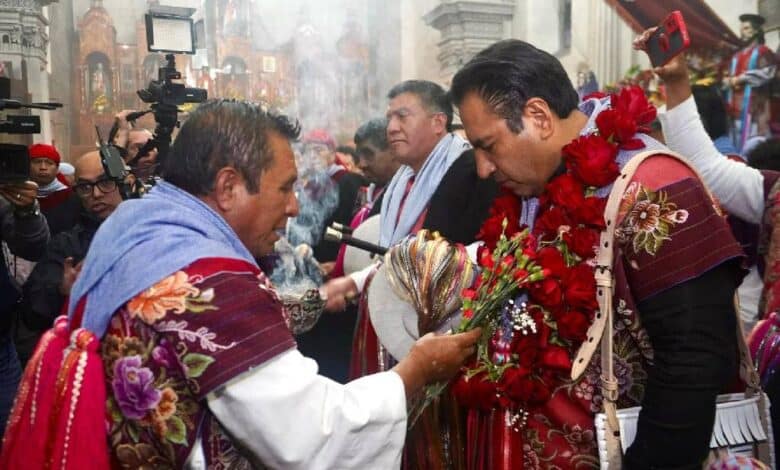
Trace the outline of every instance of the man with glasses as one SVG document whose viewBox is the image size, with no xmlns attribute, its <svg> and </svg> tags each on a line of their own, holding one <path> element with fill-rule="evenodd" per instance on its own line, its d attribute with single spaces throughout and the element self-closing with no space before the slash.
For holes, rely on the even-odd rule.
<svg viewBox="0 0 780 470">
<path fill-rule="evenodd" d="M 18 346 L 21 362 L 26 362 L 40 334 L 52 325 L 53 321 L 60 313 L 63 302 L 75 281 L 94 235 L 100 225 L 122 201 L 116 181 L 106 178 L 98 151 L 93 151 L 82 156 L 76 163 L 76 182 L 74 189 L 80 200 L 82 205 L 79 221 L 74 227 L 53 237 L 43 257 L 35 267 L 23 287 L 23 311 L 22 318 L 26 327 L 34 333 L 34 338 L 27 338 Z"/>
</svg>

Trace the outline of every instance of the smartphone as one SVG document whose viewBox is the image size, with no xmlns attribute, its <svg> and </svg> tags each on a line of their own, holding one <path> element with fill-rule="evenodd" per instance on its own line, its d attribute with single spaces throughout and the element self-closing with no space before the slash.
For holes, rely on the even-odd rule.
<svg viewBox="0 0 780 470">
<path fill-rule="evenodd" d="M 690 38 L 681 11 L 673 11 L 658 27 L 658 29 L 651 35 L 646 44 L 646 51 L 654 68 L 665 65 L 672 59 L 690 46 Z"/>
<path fill-rule="evenodd" d="M 30 164 L 28 151 L 28 147 L 24 145 L 12 144 L 0 144 L 0 184 L 19 183 L 29 180 Z"/>
</svg>

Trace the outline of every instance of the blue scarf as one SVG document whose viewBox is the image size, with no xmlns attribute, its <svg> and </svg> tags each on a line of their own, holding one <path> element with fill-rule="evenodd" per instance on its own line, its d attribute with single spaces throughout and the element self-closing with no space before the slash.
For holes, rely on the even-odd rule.
<svg viewBox="0 0 780 470">
<path fill-rule="evenodd" d="M 444 136 L 432 151 L 419 171 L 409 192 L 404 202 L 404 196 L 408 181 L 416 175 L 411 167 L 405 165 L 399 168 L 387 187 L 381 209 L 379 246 L 388 247 L 398 242 L 410 233 L 420 216 L 427 207 L 432 196 L 450 167 L 464 151 L 470 148 L 470 144 L 457 135 L 451 133 Z M 401 212 L 401 204 L 403 200 L 403 209 Z"/>
<path fill-rule="evenodd" d="M 115 311 L 135 296 L 167 276 L 201 258 L 220 257 L 244 260 L 256 266 L 255 260 L 225 220 L 206 204 L 192 195 L 166 182 L 159 182 L 143 199 L 124 201 L 101 226 L 93 239 L 80 274 L 71 292 L 68 312 L 71 319 L 79 300 L 86 295 L 87 299 L 82 325 L 100 337 L 104 334 Z"/>
</svg>

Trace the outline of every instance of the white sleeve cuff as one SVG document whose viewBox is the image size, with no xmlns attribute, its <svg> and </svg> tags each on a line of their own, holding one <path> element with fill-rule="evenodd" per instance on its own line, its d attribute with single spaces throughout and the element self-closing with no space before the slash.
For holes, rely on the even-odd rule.
<svg viewBox="0 0 780 470">
<path fill-rule="evenodd" d="M 369 275 L 377 269 L 377 264 L 372 264 L 359 271 L 347 275 L 352 279 L 356 286 L 358 293 L 362 293 Z"/>
<path fill-rule="evenodd" d="M 229 434 L 267 466 L 273 468 L 296 469 L 326 469 L 399 468 L 406 431 L 406 400 L 403 382 L 395 372 L 386 372 L 367 376 L 344 385 L 318 375 L 316 362 L 301 355 L 299 351 L 293 348 L 231 382 L 208 396 L 208 406 Z"/>
</svg>

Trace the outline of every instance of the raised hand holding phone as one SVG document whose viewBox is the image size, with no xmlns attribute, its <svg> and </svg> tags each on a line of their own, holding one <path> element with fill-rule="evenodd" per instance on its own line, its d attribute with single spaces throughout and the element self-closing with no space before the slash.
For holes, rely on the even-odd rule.
<svg viewBox="0 0 780 470">
<path fill-rule="evenodd" d="M 674 58 L 690 46 L 690 38 L 681 11 L 673 11 L 669 16 L 660 23 L 647 40 L 645 44 L 645 49 L 653 66 L 657 68 L 665 65 Z"/>
</svg>

